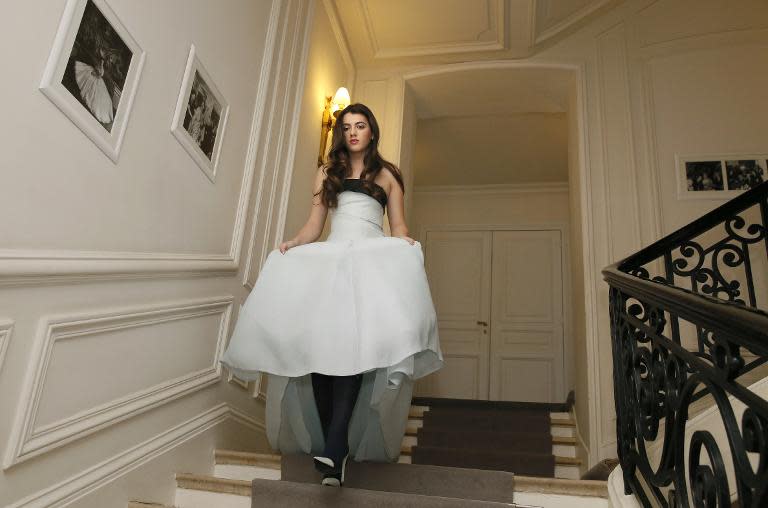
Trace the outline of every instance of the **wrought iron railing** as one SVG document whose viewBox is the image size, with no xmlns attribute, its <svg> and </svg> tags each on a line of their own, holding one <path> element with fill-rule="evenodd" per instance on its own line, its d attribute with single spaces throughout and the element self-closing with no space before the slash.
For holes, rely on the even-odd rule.
<svg viewBox="0 0 768 508">
<path fill-rule="evenodd" d="M 768 507 L 768 401 L 748 386 L 756 379 L 766 377 L 764 364 L 768 358 L 768 314 L 763 310 L 768 302 L 768 182 L 747 192 L 661 240 L 603 271 L 609 285 L 618 450 L 627 495 L 632 492 L 644 506 L 685 507 L 731 507 L 735 492 L 741 507 Z M 709 422 L 716 418 L 717 424 L 703 429 L 690 422 L 695 402 L 705 397 L 697 406 L 708 406 Z"/>
</svg>

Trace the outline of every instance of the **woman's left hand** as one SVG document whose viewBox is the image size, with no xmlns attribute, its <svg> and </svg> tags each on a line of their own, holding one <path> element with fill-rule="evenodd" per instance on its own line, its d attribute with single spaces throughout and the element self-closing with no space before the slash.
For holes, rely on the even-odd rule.
<svg viewBox="0 0 768 508">
<path fill-rule="evenodd" d="M 399 236 L 396 238 L 400 238 L 405 240 L 410 243 L 408 244 L 414 245 L 415 241 L 415 240 L 407 236 Z"/>
</svg>

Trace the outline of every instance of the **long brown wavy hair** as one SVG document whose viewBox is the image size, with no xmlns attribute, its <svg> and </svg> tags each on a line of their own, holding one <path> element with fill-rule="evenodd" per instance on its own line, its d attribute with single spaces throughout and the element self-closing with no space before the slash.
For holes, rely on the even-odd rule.
<svg viewBox="0 0 768 508">
<path fill-rule="evenodd" d="M 356 113 L 365 115 L 372 133 L 372 138 L 364 153 L 364 169 L 360 176 L 362 186 L 376 199 L 380 201 L 386 197 L 384 190 L 373 183 L 381 170 L 386 169 L 391 172 L 404 192 L 405 192 L 402 176 L 399 169 L 393 164 L 385 160 L 378 151 L 380 132 L 379 126 L 371 110 L 363 104 L 357 103 L 348 106 L 339 113 L 332 134 L 332 143 L 325 166 L 327 176 L 323 182 L 322 189 L 317 193 L 321 195 L 321 202 L 328 208 L 335 208 L 338 204 L 338 195 L 343 189 L 342 185 L 345 179 L 351 176 L 350 155 L 345 142 L 343 127 L 343 117 L 348 113 Z"/>
</svg>

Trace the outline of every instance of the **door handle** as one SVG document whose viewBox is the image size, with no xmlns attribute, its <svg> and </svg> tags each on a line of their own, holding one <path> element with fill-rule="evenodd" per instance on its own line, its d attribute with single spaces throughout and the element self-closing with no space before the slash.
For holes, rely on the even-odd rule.
<svg viewBox="0 0 768 508">
<path fill-rule="evenodd" d="M 488 323 L 483 321 L 477 321 L 478 326 L 479 325 L 488 326 Z"/>
</svg>

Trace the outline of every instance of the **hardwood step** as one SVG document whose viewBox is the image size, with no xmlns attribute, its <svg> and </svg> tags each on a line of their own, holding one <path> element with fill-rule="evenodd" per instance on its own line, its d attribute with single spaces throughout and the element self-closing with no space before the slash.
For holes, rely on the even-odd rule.
<svg viewBox="0 0 768 508">
<path fill-rule="evenodd" d="M 241 496 L 251 496 L 251 482 L 244 480 L 238 480 L 219 478 L 211 476 L 182 473 L 177 473 L 176 478 L 177 488 L 182 489 L 204 491 L 217 493 L 230 494 Z M 264 480 L 267 481 L 275 481 L 273 480 Z"/>
<path fill-rule="evenodd" d="M 554 428 L 555 426 L 562 427 L 575 427 L 576 425 L 574 420 L 569 418 L 552 418 L 551 420 L 551 424 Z"/>
<path fill-rule="evenodd" d="M 578 458 L 572 457 L 555 456 L 555 461 L 556 465 L 564 465 L 579 466 L 582 464 L 582 460 Z"/>
<path fill-rule="evenodd" d="M 239 465 L 246 466 L 253 466 L 280 469 L 281 455 L 268 453 L 246 452 L 227 450 L 217 450 L 214 451 L 215 464 Z"/>
<path fill-rule="evenodd" d="M 556 436 L 552 436 L 553 445 L 569 445 L 576 446 L 577 442 L 575 437 Z"/>
<path fill-rule="evenodd" d="M 585 480 L 576 480 L 553 478 L 548 478 L 532 477 L 515 475 L 515 488 L 516 492 L 530 492 L 546 494 L 553 494 L 589 497 L 608 498 L 608 490 L 607 481 Z"/>
</svg>

